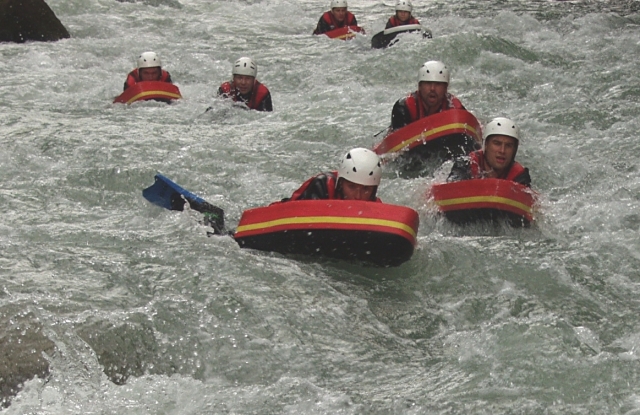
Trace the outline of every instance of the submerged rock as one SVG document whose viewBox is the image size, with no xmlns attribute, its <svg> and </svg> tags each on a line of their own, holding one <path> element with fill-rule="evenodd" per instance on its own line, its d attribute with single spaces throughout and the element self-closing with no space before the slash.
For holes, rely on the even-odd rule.
<svg viewBox="0 0 640 415">
<path fill-rule="evenodd" d="M 32 314 L 16 315 L 7 310 L 0 310 L 0 407 L 6 407 L 10 404 L 12 397 L 16 395 L 22 387 L 23 383 L 35 377 L 46 378 L 49 374 L 49 363 L 44 354 L 51 356 L 55 350 L 55 344 L 43 334 L 41 325 Z"/>
<path fill-rule="evenodd" d="M 80 329 L 78 334 L 95 352 L 99 362 L 103 367 L 104 372 L 112 382 L 118 385 L 124 385 L 130 376 L 141 376 L 152 368 L 157 354 L 157 347 L 152 328 L 147 324 L 137 324 L 127 323 L 120 326 L 115 326 L 107 322 L 99 322 Z"/>
<path fill-rule="evenodd" d="M 22 43 L 28 41 L 54 41 L 70 37 L 70 34 L 44 0 L 0 0 L 0 42 L 11 42 Z"/>
<path fill-rule="evenodd" d="M 157 333 L 153 325 L 144 314 L 132 314 L 124 324 L 116 325 L 108 321 L 88 321 L 81 326 L 77 333 L 94 351 L 104 373 L 116 385 L 125 385 L 130 377 L 139 377 L 147 373 L 152 374 L 162 374 L 170 376 L 176 373 L 191 376 L 197 379 L 203 379 L 203 365 L 193 361 L 192 347 L 197 347 L 198 341 L 194 339 L 185 340 L 186 346 L 179 340 L 173 338 L 173 334 L 163 334 Z M 159 344 L 157 336 L 165 337 L 163 344 Z M 176 335 L 180 338 L 181 334 Z"/>
</svg>

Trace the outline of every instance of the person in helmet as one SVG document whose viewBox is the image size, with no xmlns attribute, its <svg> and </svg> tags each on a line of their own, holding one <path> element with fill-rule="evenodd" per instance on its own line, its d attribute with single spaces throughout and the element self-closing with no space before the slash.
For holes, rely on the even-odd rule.
<svg viewBox="0 0 640 415">
<path fill-rule="evenodd" d="M 239 102 L 245 104 L 247 108 L 259 111 L 273 111 L 271 96 L 268 88 L 256 79 L 258 68 L 254 60 L 248 57 L 241 57 L 233 63 L 232 72 L 233 80 L 225 82 L 218 88 L 218 95 L 226 98 L 230 98 L 235 102 Z"/>
<path fill-rule="evenodd" d="M 399 26 L 406 25 L 421 24 L 418 20 L 412 16 L 412 12 L 413 6 L 410 0 L 397 0 L 395 7 L 395 15 L 390 18 L 389 19 L 385 27 L 387 29 Z"/>
<path fill-rule="evenodd" d="M 353 14 L 347 10 L 348 6 L 346 0 L 331 0 L 331 9 L 323 14 L 319 20 L 316 28 L 313 33 L 315 35 L 319 35 L 335 29 L 347 26 L 357 26 L 357 20 Z"/>
<path fill-rule="evenodd" d="M 451 109 L 465 109 L 461 102 L 454 96 L 448 92 L 448 85 L 450 81 L 450 73 L 445 64 L 439 61 L 428 61 L 423 64 L 418 73 L 418 90 L 405 97 L 398 100 L 393 107 L 391 117 L 391 131 L 396 130 L 427 116 Z"/>
<path fill-rule="evenodd" d="M 146 81 L 159 81 L 172 83 L 170 74 L 161 68 L 161 60 L 155 52 L 144 52 L 137 58 L 137 68 L 131 71 L 128 75 L 124 85 L 124 90 L 134 85 L 139 82 Z"/>
<path fill-rule="evenodd" d="M 516 155 L 520 141 L 520 132 L 518 127 L 511 119 L 500 117 L 492 120 L 485 126 L 483 137 L 484 141 L 483 149 L 472 152 L 468 157 L 460 158 L 455 161 L 447 181 L 454 181 L 485 178 L 494 178 L 508 180 L 530 187 L 531 181 L 528 169 L 514 160 Z"/>
<path fill-rule="evenodd" d="M 381 162 L 377 154 L 370 150 L 363 148 L 355 148 L 346 153 L 336 171 L 321 173 L 307 180 L 299 189 L 294 192 L 290 198 L 284 199 L 282 201 L 330 199 L 356 200 L 382 202 L 376 195 L 382 173 Z"/>
</svg>

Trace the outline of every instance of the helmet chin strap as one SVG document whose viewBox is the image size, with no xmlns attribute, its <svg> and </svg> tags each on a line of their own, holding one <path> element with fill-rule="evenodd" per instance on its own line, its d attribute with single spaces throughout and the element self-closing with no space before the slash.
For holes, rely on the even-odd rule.
<svg viewBox="0 0 640 415">
<path fill-rule="evenodd" d="M 341 200 L 342 198 L 343 200 L 342 184 L 343 178 L 341 177 L 340 176 L 336 182 L 335 189 L 336 196 L 337 194 Z"/>
<path fill-rule="evenodd" d="M 375 187 L 371 195 L 371 196 L 370 200 L 373 201 L 377 200 L 376 199 L 376 197 L 378 186 L 375 186 Z"/>
</svg>

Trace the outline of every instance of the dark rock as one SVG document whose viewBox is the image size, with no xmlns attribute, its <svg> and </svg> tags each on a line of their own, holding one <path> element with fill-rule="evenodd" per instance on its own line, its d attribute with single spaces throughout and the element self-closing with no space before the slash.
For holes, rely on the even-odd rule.
<svg viewBox="0 0 640 415">
<path fill-rule="evenodd" d="M 112 382 L 118 385 L 124 385 L 130 376 L 141 376 L 152 368 L 157 355 L 157 346 L 152 327 L 147 323 L 138 324 L 129 322 L 119 326 L 114 326 L 110 323 L 102 321 L 91 325 L 79 330 L 78 334 L 95 352 L 99 362 L 103 367 L 104 372 Z"/>
<path fill-rule="evenodd" d="M 172 328 L 170 333 L 160 333 L 145 314 L 131 314 L 125 323 L 116 326 L 112 322 L 100 320 L 84 322 L 77 330 L 78 335 L 93 349 L 104 372 L 112 382 L 118 385 L 125 385 L 130 377 L 139 377 L 145 374 L 161 374 L 170 376 L 176 373 L 191 376 L 197 379 L 202 379 L 204 375 L 204 366 L 193 360 L 193 350 L 199 348 L 199 342 L 184 333 L 178 333 Z M 155 337 L 160 335 L 164 340 L 161 345 Z M 163 321 L 156 321 L 157 324 L 164 325 Z"/>
<path fill-rule="evenodd" d="M 44 0 L 0 0 L 0 42 L 13 42 L 20 43 L 28 41 L 54 41 L 70 37 L 69 33 Z"/>
<path fill-rule="evenodd" d="M 37 376 L 44 379 L 49 376 L 49 363 L 43 354 L 52 355 L 55 351 L 55 344 L 43 334 L 41 325 L 33 315 L 29 314 L 22 315 L 3 308 L 0 312 L 0 406 L 8 407 L 12 397 L 16 395 L 22 387 L 23 383 Z"/>
</svg>

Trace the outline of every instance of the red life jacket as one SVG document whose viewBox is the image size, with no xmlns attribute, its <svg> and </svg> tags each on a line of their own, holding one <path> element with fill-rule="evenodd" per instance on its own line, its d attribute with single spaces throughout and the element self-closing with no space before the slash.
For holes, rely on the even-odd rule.
<svg viewBox="0 0 640 415">
<path fill-rule="evenodd" d="M 257 109 L 260 104 L 265 98 L 269 93 L 268 88 L 256 80 L 255 79 L 254 84 L 249 100 L 245 102 L 249 109 Z M 233 101 L 238 102 L 244 101 L 241 96 L 239 92 L 233 83 L 233 81 L 229 81 L 231 82 L 226 82 L 221 85 L 220 88 L 221 93 L 233 99 Z"/>
<path fill-rule="evenodd" d="M 318 178 L 318 176 L 323 176 L 325 179 L 325 183 L 328 197 L 326 199 L 342 199 L 342 197 L 337 197 L 339 196 L 336 191 L 338 176 L 337 171 L 332 171 L 330 172 L 322 173 L 319 175 L 312 177 L 303 183 L 300 188 L 296 190 L 288 200 L 289 201 L 299 200 L 300 198 L 311 184 L 312 182 Z M 380 198 L 376 197 L 375 202 L 381 203 L 382 202 Z"/>
<path fill-rule="evenodd" d="M 328 194 L 328 199 L 335 199 L 336 194 L 335 192 L 337 180 L 337 171 L 331 171 L 333 172 L 322 173 L 326 178 L 326 186 Z M 291 201 L 299 199 L 302 194 L 306 191 L 309 186 L 318 176 L 315 176 L 310 178 L 302 184 L 300 188 L 293 193 L 290 199 Z"/>
<path fill-rule="evenodd" d="M 139 74 L 139 70 L 138 69 L 134 69 L 128 74 L 126 82 L 127 87 L 130 87 L 141 81 Z M 164 70 L 161 70 L 161 76 L 159 80 L 159 81 L 164 82 L 170 82 L 170 76 L 168 72 Z"/>
<path fill-rule="evenodd" d="M 351 12 L 347 11 L 344 21 L 340 23 L 336 21 L 334 15 L 330 12 L 332 11 L 328 11 L 323 14 L 322 18 L 332 29 L 339 28 L 346 26 L 351 26 L 355 25 L 355 21 L 356 21 L 355 17 Z"/>
<path fill-rule="evenodd" d="M 414 122 L 426 116 L 424 107 L 417 91 L 408 96 L 405 101 L 407 109 L 411 117 L 411 122 Z M 445 111 L 451 109 L 466 109 L 459 100 L 459 99 L 449 93 L 447 93 L 441 108 L 438 112 Z"/>
<path fill-rule="evenodd" d="M 472 178 L 477 179 L 483 177 L 482 172 L 487 170 L 485 163 L 485 159 L 484 155 L 483 150 L 478 150 L 473 152 L 469 155 L 470 161 L 471 174 Z M 525 172 L 525 169 L 520 163 L 513 161 L 511 165 L 506 172 L 502 174 L 502 177 L 497 177 L 500 179 L 509 180 L 513 180 L 521 174 Z"/>
<path fill-rule="evenodd" d="M 405 22 L 400 21 L 400 19 L 398 19 L 396 15 L 395 15 L 390 18 L 386 27 L 387 28 L 395 27 L 405 25 L 421 24 L 418 20 L 413 17 L 411 17 Z"/>
</svg>

